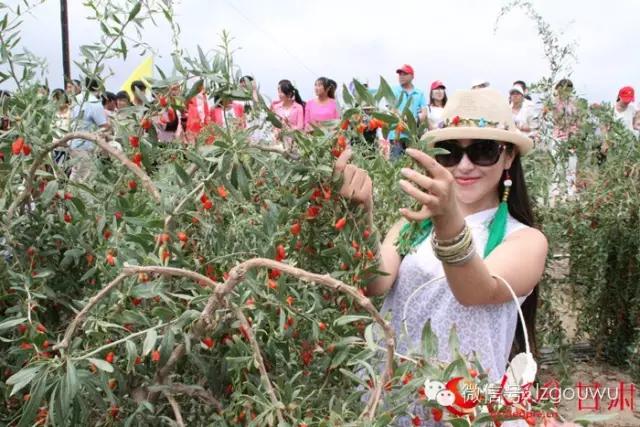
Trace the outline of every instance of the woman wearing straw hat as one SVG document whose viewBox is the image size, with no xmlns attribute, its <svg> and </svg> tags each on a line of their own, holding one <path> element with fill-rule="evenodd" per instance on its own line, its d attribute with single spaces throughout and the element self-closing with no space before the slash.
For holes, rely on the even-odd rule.
<svg viewBox="0 0 640 427">
<path fill-rule="evenodd" d="M 530 341 L 534 341 L 533 331 L 538 292 L 536 286 L 543 273 L 547 250 L 547 239 L 534 227 L 520 157 L 532 149 L 532 141 L 515 127 L 509 105 L 500 93 L 491 89 L 456 92 L 444 107 L 442 127 L 424 134 L 430 145 L 446 149 L 450 152 L 432 157 L 416 149 L 406 150 L 419 167 L 401 170 L 404 177 L 399 187 L 421 205 L 420 210 L 399 209 L 403 219 L 392 226 L 378 250 L 380 270 L 389 273 L 368 284 L 368 295 L 386 295 L 382 311 L 391 314 L 391 323 L 396 333 L 399 354 L 420 349 L 421 333 L 427 319 L 438 338 L 438 358 L 443 361 L 451 361 L 448 339 L 451 328 L 455 325 L 462 354 L 475 352 L 491 381 L 498 381 L 504 376 L 511 349 L 521 351 L 524 344 L 524 332 L 517 324 L 517 310 L 508 287 L 514 291 L 522 307 Z M 365 171 L 348 163 L 351 153 L 347 150 L 336 162 L 336 172 L 343 175 L 342 195 L 364 205 L 369 213 L 373 212 L 372 181 Z M 409 231 L 409 223 L 419 222 L 421 233 L 412 235 Z M 412 248 L 406 253 L 402 248 Z"/>
</svg>

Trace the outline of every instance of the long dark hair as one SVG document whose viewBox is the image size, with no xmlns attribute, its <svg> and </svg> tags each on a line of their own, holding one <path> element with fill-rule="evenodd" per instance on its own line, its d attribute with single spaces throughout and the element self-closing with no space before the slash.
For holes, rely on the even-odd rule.
<svg viewBox="0 0 640 427">
<path fill-rule="evenodd" d="M 337 83 L 333 80 L 325 77 L 321 77 L 316 80 L 316 84 L 318 82 L 322 85 L 326 92 L 328 97 L 332 99 L 335 99 L 335 92 L 337 89 Z"/>
<path fill-rule="evenodd" d="M 535 226 L 533 213 L 527 191 L 520 156 L 517 152 L 509 170 L 509 174 L 512 181 L 512 185 L 507 203 L 509 212 L 512 217 L 524 224 L 531 227 Z M 538 303 L 538 285 L 536 285 L 532 292 L 525 300 L 521 306 L 523 313 L 532 352 L 536 354 L 536 349 L 535 322 Z M 512 356 L 518 353 L 525 351 L 525 345 L 524 332 L 519 321 L 518 321 L 515 335 L 511 351 Z M 498 193 L 501 197 L 504 191 L 504 186 L 502 180 L 499 185 Z M 509 144 L 507 150 L 510 151 L 514 150 L 514 146 Z"/>
<path fill-rule="evenodd" d="M 448 100 L 447 94 L 446 93 L 446 89 L 443 88 L 443 90 L 445 90 L 444 96 L 442 100 L 442 107 L 445 107 Z M 431 106 L 435 105 L 434 99 L 432 94 L 433 90 L 431 90 L 429 96 L 429 106 Z"/>
<path fill-rule="evenodd" d="M 292 84 L 290 80 L 284 79 L 278 82 L 278 87 L 283 94 L 288 97 L 293 99 L 297 103 L 301 105 L 304 110 L 305 103 L 302 99 L 296 87 Z"/>
</svg>

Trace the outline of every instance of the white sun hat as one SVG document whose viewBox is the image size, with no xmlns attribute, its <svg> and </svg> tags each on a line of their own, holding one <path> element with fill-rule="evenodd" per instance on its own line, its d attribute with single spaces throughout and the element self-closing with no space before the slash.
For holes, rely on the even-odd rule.
<svg viewBox="0 0 640 427">
<path fill-rule="evenodd" d="M 425 133 L 422 139 L 428 140 L 430 145 L 440 141 L 464 139 L 487 139 L 510 143 L 516 146 L 520 154 L 524 155 L 532 149 L 533 141 L 517 129 L 514 122 L 511 108 L 503 95 L 494 89 L 485 88 L 477 90 L 465 90 L 455 92 L 449 99 L 442 114 L 442 121 L 437 129 Z"/>
</svg>

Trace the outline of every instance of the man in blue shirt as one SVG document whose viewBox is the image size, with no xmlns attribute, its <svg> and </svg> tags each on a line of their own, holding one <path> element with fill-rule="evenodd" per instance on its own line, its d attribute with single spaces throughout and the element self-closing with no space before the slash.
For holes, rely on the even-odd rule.
<svg viewBox="0 0 640 427">
<path fill-rule="evenodd" d="M 81 101 L 73 107 L 72 116 L 75 123 L 75 130 L 92 132 L 99 131 L 105 131 L 109 128 L 107 117 L 100 98 L 99 92 L 100 86 L 98 81 L 92 78 L 87 78 L 85 82 L 86 89 L 88 93 L 87 99 Z M 93 158 L 92 154 L 95 148 L 93 142 L 80 139 L 71 140 L 70 149 L 70 155 L 71 159 L 75 159 L 72 169 L 70 179 L 77 181 L 86 181 L 91 174 L 91 167 L 93 162 Z"/>
<path fill-rule="evenodd" d="M 392 88 L 398 103 L 394 107 L 400 114 L 404 109 L 411 99 L 410 109 L 416 121 L 418 121 L 420 111 L 428 106 L 424 93 L 413 85 L 414 71 L 410 65 L 405 64 L 396 70 L 398 76 L 399 86 Z M 396 159 L 403 153 L 406 147 L 406 134 L 402 133 L 397 136 L 395 130 L 389 132 L 388 138 L 391 144 L 391 158 Z"/>
</svg>

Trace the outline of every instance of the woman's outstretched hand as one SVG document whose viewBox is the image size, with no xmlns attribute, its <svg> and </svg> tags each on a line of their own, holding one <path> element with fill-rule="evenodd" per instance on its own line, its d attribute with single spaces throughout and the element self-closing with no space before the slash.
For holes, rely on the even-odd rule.
<svg viewBox="0 0 640 427">
<path fill-rule="evenodd" d="M 343 181 L 339 193 L 342 196 L 357 203 L 362 204 L 367 212 L 371 213 L 373 209 L 373 186 L 371 178 L 366 171 L 349 163 L 352 155 L 351 149 L 347 147 L 337 159 L 334 169 L 334 176 L 342 175 Z"/>
<path fill-rule="evenodd" d="M 436 223 L 439 219 L 456 217 L 459 213 L 455 193 L 455 181 L 451 173 L 434 159 L 423 152 L 415 149 L 407 149 L 406 153 L 418 163 L 426 173 L 420 172 L 414 169 L 404 168 L 400 171 L 405 179 L 400 180 L 400 186 L 402 190 L 422 205 L 421 209 L 417 211 L 406 208 L 400 209 L 400 213 L 409 221 L 420 221 L 430 217 Z"/>
</svg>

